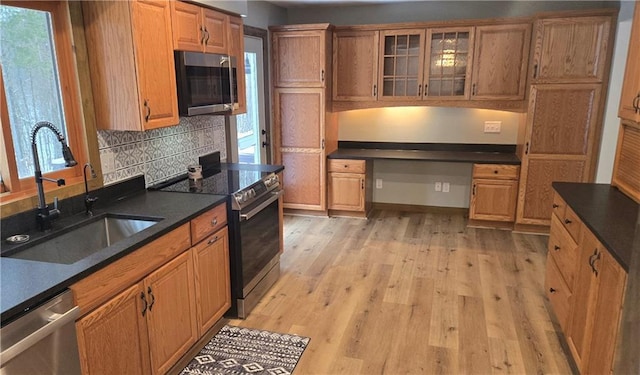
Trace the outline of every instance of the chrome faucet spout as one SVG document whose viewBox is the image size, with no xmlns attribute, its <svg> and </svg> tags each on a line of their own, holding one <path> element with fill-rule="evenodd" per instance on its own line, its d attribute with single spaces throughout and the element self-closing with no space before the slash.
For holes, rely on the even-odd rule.
<svg viewBox="0 0 640 375">
<path fill-rule="evenodd" d="M 54 132 L 62 146 L 62 154 L 65 161 L 65 166 L 69 167 L 78 165 L 65 141 L 65 139 L 61 132 L 52 124 L 46 121 L 42 121 L 35 124 L 34 128 L 31 133 L 31 145 L 34 164 L 34 175 L 38 193 L 38 212 L 36 218 L 41 230 L 46 230 L 51 228 L 51 222 L 58 217 L 60 212 L 56 206 L 53 210 L 49 210 L 46 203 L 43 185 L 43 181 L 56 182 L 58 186 L 65 185 L 65 179 L 51 179 L 42 176 L 36 140 L 36 135 L 41 129 L 46 128 Z"/>
</svg>

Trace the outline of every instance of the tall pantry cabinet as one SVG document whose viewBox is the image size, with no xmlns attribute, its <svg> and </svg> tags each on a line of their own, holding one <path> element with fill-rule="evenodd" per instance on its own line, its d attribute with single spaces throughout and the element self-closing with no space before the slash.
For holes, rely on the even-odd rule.
<svg viewBox="0 0 640 375">
<path fill-rule="evenodd" d="M 337 115 L 330 113 L 331 93 L 331 65 L 332 47 L 331 26 L 327 24 L 311 24 L 270 27 L 272 43 L 274 129 L 276 133 L 275 156 L 275 163 L 284 165 L 283 184 L 286 192 L 283 203 L 285 209 L 322 212 L 326 212 L 326 156 L 337 148 Z"/>
<path fill-rule="evenodd" d="M 595 173 L 612 49 L 613 28 L 615 24 L 615 11 L 574 17 L 553 17 L 537 19 L 535 29 L 533 56 L 530 65 L 530 90 L 522 157 L 522 163 L 516 220 L 516 224 L 550 226 L 553 193 L 551 185 L 552 181 L 577 182 L 588 182 L 593 180 Z"/>
</svg>

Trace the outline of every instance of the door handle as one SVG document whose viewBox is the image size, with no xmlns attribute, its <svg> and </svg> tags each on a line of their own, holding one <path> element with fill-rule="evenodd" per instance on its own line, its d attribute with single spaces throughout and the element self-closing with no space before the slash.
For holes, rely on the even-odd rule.
<svg viewBox="0 0 640 375">
<path fill-rule="evenodd" d="M 154 306 L 155 302 L 155 297 L 152 290 L 150 286 L 149 286 L 147 291 L 151 298 L 151 301 L 149 305 L 148 310 L 151 311 L 153 306 Z"/>
<path fill-rule="evenodd" d="M 142 313 L 141 313 L 143 317 L 144 317 L 148 308 L 148 303 L 146 299 L 145 294 L 146 293 L 142 292 L 140 293 L 140 297 L 143 303 L 143 308 Z"/>
</svg>

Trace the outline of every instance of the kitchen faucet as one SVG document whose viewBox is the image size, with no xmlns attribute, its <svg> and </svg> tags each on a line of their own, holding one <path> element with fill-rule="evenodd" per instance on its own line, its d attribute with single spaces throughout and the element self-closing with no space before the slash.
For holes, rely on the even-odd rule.
<svg viewBox="0 0 640 375">
<path fill-rule="evenodd" d="M 93 215 L 92 208 L 93 203 L 99 198 L 93 197 L 89 196 L 89 193 L 87 179 L 87 167 L 89 167 L 91 172 L 91 178 L 97 178 L 96 172 L 93 167 L 90 163 L 86 163 L 83 168 L 83 172 L 85 189 L 85 197 L 84 201 L 85 203 L 86 213 L 89 217 Z"/>
<path fill-rule="evenodd" d="M 46 121 L 42 121 L 35 124 L 31 134 L 31 145 L 34 162 L 35 176 L 35 180 L 38 192 L 38 198 L 39 202 L 38 206 L 36 219 L 41 231 L 43 231 L 51 228 L 51 222 L 59 216 L 60 212 L 58 208 L 57 197 L 54 200 L 54 207 L 51 211 L 47 206 L 44 193 L 43 181 L 56 182 L 59 187 L 65 185 L 65 179 L 54 179 L 43 177 L 41 170 L 37 148 L 36 139 L 36 135 L 40 129 L 47 128 L 54 132 L 62 146 L 62 154 L 65 161 L 65 166 L 69 167 L 77 165 L 71 151 L 65 142 L 65 139 L 61 132 L 52 124 Z"/>
</svg>

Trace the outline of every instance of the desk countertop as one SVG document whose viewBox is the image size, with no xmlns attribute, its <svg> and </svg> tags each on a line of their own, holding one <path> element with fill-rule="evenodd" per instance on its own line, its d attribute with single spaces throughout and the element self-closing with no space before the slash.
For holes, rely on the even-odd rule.
<svg viewBox="0 0 640 375">
<path fill-rule="evenodd" d="M 515 153 L 515 145 L 464 144 L 424 143 L 397 143 L 375 142 L 347 142 L 341 141 L 337 150 L 327 156 L 331 159 L 349 159 L 372 160 L 378 159 L 397 160 L 410 160 L 444 162 L 476 163 L 487 164 L 505 164 L 520 165 L 521 162 Z"/>
</svg>

